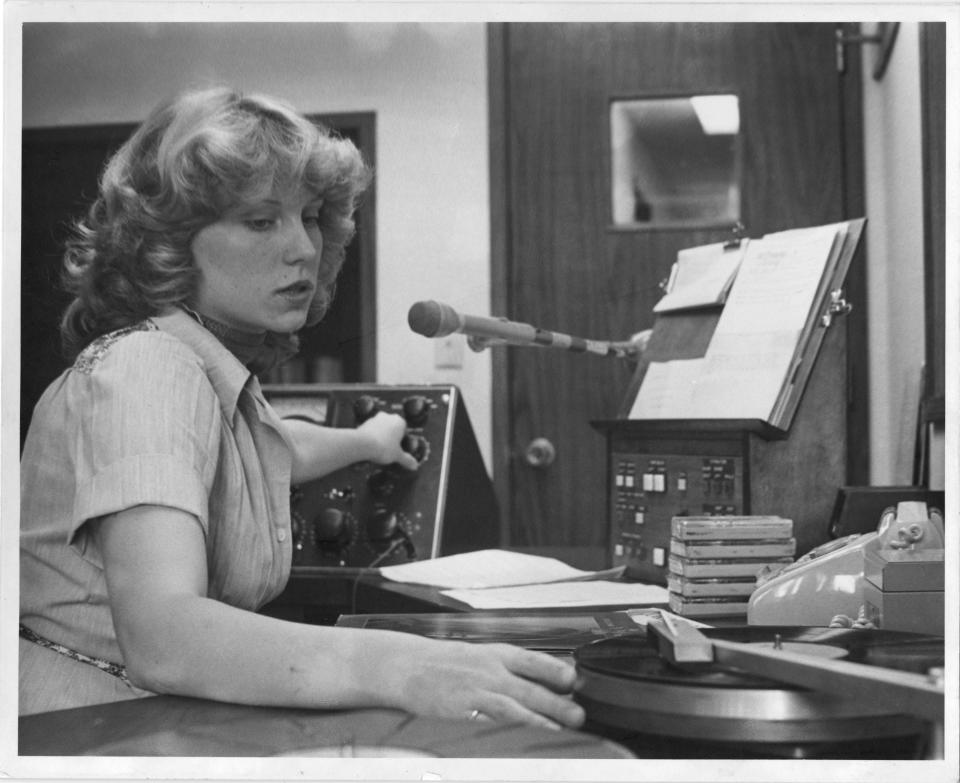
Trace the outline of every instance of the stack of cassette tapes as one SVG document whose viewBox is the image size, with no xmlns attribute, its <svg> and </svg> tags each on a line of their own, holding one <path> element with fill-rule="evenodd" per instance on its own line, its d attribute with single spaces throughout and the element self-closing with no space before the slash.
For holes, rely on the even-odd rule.
<svg viewBox="0 0 960 783">
<path fill-rule="evenodd" d="M 757 578 L 760 573 L 778 569 L 793 562 L 796 549 L 792 520 L 775 516 L 695 516 L 672 518 L 667 582 L 671 611 L 683 616 L 746 615 L 750 596 L 757 585 Z"/>
</svg>

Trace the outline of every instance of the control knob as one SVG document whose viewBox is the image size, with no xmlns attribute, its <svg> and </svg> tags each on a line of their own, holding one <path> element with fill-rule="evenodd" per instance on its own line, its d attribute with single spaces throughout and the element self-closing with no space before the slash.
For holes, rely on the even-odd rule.
<svg viewBox="0 0 960 783">
<path fill-rule="evenodd" d="M 353 402 L 353 409 L 356 423 L 361 424 L 375 415 L 382 409 L 382 405 L 377 399 L 370 395 L 361 395 Z"/>
<path fill-rule="evenodd" d="M 428 399 L 421 395 L 405 398 L 402 404 L 403 415 L 409 426 L 418 428 L 423 426 L 429 417 L 430 408 Z"/>
<path fill-rule="evenodd" d="M 399 522 L 396 513 L 384 509 L 377 511 L 371 515 L 367 522 L 366 526 L 368 538 L 373 541 L 387 541 L 395 538 L 399 530 Z"/>
<path fill-rule="evenodd" d="M 313 531 L 318 547 L 330 551 L 339 551 L 349 545 L 353 534 L 350 516 L 340 509 L 329 507 L 322 510 L 313 521 Z"/>
<path fill-rule="evenodd" d="M 385 498 L 393 494 L 397 487 L 396 477 L 388 470 L 379 470 L 370 475 L 368 479 L 368 485 L 372 493 L 376 496 L 381 498 Z"/>
<path fill-rule="evenodd" d="M 401 440 L 401 448 L 416 459 L 418 463 L 422 463 L 426 458 L 429 452 L 429 443 L 423 436 L 406 433 Z"/>
</svg>

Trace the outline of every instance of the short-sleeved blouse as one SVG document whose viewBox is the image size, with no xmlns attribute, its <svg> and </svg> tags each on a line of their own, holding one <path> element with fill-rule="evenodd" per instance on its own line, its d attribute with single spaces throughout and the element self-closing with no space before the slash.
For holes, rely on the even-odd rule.
<svg viewBox="0 0 960 783">
<path fill-rule="evenodd" d="M 86 655 L 122 664 L 109 606 L 101 558 L 86 521 L 143 504 L 173 507 L 193 515 L 204 532 L 208 570 L 208 596 L 240 608 L 255 610 L 279 594 L 289 578 L 291 557 L 289 493 L 292 452 L 277 415 L 265 400 L 257 379 L 215 337 L 180 309 L 96 339 L 45 392 L 35 409 L 21 460 L 20 622 L 36 633 Z M 21 639 L 21 712 L 70 707 L 149 694 L 127 686 L 119 690 L 114 676 Z"/>
</svg>

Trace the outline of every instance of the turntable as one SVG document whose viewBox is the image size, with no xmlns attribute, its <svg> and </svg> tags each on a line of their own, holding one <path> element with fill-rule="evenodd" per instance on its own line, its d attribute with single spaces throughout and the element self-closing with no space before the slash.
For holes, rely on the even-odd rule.
<svg viewBox="0 0 960 783">
<path fill-rule="evenodd" d="M 597 641 L 579 648 L 574 655 L 581 683 L 577 698 L 587 711 L 589 730 L 624 744 L 639 756 L 658 757 L 680 754 L 684 757 L 735 758 L 942 758 L 944 638 L 894 631 L 824 628 L 753 626 L 699 629 L 664 615 L 666 623 L 651 622 L 646 631 Z"/>
<path fill-rule="evenodd" d="M 588 721 L 583 730 L 626 747 L 638 758 L 710 759 L 729 758 L 913 759 L 942 757 L 943 685 L 936 677 L 944 665 L 944 637 L 897 631 L 815 627 L 722 625 L 698 628 L 683 618 L 657 608 L 624 611 L 526 612 L 495 610 L 464 613 L 426 613 L 341 616 L 338 626 L 384 629 L 477 643 L 507 642 L 574 661 L 579 673 L 576 698 L 585 708 Z"/>
</svg>

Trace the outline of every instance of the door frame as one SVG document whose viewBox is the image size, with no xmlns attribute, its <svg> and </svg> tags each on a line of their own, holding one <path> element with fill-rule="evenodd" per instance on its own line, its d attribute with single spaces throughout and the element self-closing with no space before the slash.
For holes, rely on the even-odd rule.
<svg viewBox="0 0 960 783">
<path fill-rule="evenodd" d="M 508 40 L 510 23 L 487 23 L 487 72 L 489 127 L 490 249 L 491 313 L 509 318 L 511 301 L 509 286 L 512 202 L 508 175 L 510 164 L 509 132 L 511 119 L 508 102 Z M 869 368 L 867 350 L 867 289 L 865 251 L 862 247 L 846 281 L 846 298 L 856 305 L 846 320 L 847 340 L 847 485 L 865 485 L 869 483 Z M 511 352 L 492 350 L 492 460 L 495 492 L 501 511 L 501 545 L 510 546 L 512 497 L 511 462 L 516 456 L 512 442 L 510 401 Z M 865 213 L 861 64 L 859 57 L 847 57 L 841 83 L 842 156 L 844 163 L 844 210 L 849 217 L 859 217 Z M 860 31 L 857 22 L 837 25 L 850 34 Z"/>
<path fill-rule="evenodd" d="M 365 192 L 355 214 L 359 269 L 360 288 L 359 292 L 360 350 L 360 381 L 373 383 L 376 379 L 377 289 L 376 284 L 377 263 L 376 258 L 376 188 L 374 180 Z M 348 132 L 355 134 L 361 154 L 370 167 L 375 170 L 376 158 L 376 115 L 374 111 L 309 114 L 309 119 L 322 124 L 340 134 Z"/>
</svg>

